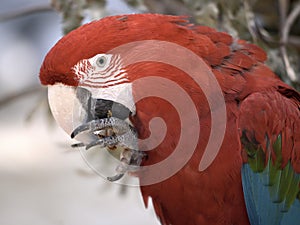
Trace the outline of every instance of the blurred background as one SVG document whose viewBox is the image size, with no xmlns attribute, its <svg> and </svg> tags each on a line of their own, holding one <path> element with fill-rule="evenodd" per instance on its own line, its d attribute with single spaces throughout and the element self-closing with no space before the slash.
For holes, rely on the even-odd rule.
<svg viewBox="0 0 300 225">
<path fill-rule="evenodd" d="M 0 4 L 0 182 L 0 224 L 11 225 L 23 224 L 60 225 L 80 225 L 84 224 L 95 225 L 158 225 L 151 205 L 146 211 L 137 187 L 126 187 L 115 184 L 111 184 L 95 174 L 83 160 L 79 151 L 70 147 L 73 142 L 54 122 L 48 109 L 46 88 L 40 86 L 38 76 L 39 68 L 46 53 L 64 34 L 86 22 L 109 15 L 129 13 L 152 12 L 169 14 L 190 15 L 192 22 L 213 27 L 228 32 L 235 37 L 243 38 L 259 45 L 267 51 L 269 58 L 268 65 L 286 82 L 299 90 L 300 70 L 300 0 L 268 0 L 264 1 L 248 0 L 244 1 L 236 0 L 229 1 L 219 0 L 92 0 L 2 0 Z"/>
</svg>

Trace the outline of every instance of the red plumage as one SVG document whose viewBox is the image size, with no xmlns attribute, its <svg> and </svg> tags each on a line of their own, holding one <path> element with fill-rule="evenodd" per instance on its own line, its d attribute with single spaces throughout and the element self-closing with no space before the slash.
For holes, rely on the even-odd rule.
<svg viewBox="0 0 300 225">
<path fill-rule="evenodd" d="M 294 90 L 282 82 L 264 63 L 266 56 L 265 52 L 258 47 L 243 40 L 235 40 L 229 35 L 204 26 L 191 25 L 184 17 L 148 14 L 140 15 L 112 16 L 83 26 L 67 35 L 49 52 L 41 69 L 40 76 L 41 82 L 48 85 L 59 82 L 75 87 L 78 83 L 71 69 L 74 64 L 81 59 L 89 58 L 97 54 L 106 52 L 122 44 L 134 41 L 145 40 L 158 40 L 172 42 L 189 49 L 202 58 L 214 74 L 222 89 L 226 104 L 227 116 L 227 125 L 224 140 L 219 153 L 213 163 L 203 172 L 198 172 L 198 166 L 207 143 L 211 127 L 210 109 L 204 94 L 200 91 L 195 82 L 182 71 L 174 67 L 155 62 L 139 63 L 128 67 L 131 81 L 145 76 L 160 76 L 172 80 L 182 87 L 190 96 L 197 108 L 201 126 L 201 132 L 196 150 L 187 164 L 175 175 L 160 183 L 140 187 L 147 206 L 148 197 L 152 198 L 156 213 L 163 224 L 182 225 L 218 224 L 223 225 L 249 225 L 244 199 L 241 181 L 241 168 L 243 163 L 247 162 L 247 158 L 240 141 L 241 132 L 245 131 L 249 139 L 254 139 L 264 147 L 266 133 L 272 138 L 283 132 L 283 166 L 290 160 L 295 171 L 300 173 L 300 124 L 299 119 L 300 95 Z M 140 137 L 144 138 L 149 136 L 148 123 L 154 115 L 163 118 L 168 126 L 168 131 L 165 140 L 155 150 L 148 152 L 148 157 L 142 165 L 151 165 L 160 161 L 169 156 L 177 143 L 180 133 L 178 126 L 179 117 L 172 105 L 159 98 L 143 99 L 136 104 L 137 114 L 131 119 L 137 130 Z M 143 91 L 143 87 L 135 87 L 135 91 Z"/>
</svg>

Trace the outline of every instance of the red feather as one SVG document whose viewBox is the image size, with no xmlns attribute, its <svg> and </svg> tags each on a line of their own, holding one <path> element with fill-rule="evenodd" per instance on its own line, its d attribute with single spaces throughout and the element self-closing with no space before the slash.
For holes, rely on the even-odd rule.
<svg viewBox="0 0 300 225">
<path fill-rule="evenodd" d="M 183 17 L 150 14 L 140 15 L 112 16 L 83 26 L 67 35 L 49 52 L 41 69 L 40 78 L 43 84 L 51 84 L 59 82 L 74 86 L 78 85 L 73 78 L 71 68 L 79 59 L 89 58 L 97 54 L 106 52 L 122 44 L 140 40 L 159 40 L 173 42 L 191 50 L 204 60 L 216 77 L 222 89 L 226 103 L 227 111 L 227 126 L 224 141 L 214 162 L 203 172 L 198 172 L 198 166 L 202 156 L 209 137 L 211 122 L 210 109 L 205 96 L 198 87 L 196 83 L 183 72 L 171 66 L 153 62 L 136 64 L 128 67 L 131 81 L 145 76 L 162 76 L 175 82 L 183 88 L 191 97 L 197 108 L 201 126 L 201 132 L 199 142 L 193 156 L 185 166 L 175 175 L 160 183 L 140 187 L 147 206 L 148 196 L 152 198 L 156 213 L 164 225 L 198 225 L 203 224 L 234 225 L 249 225 L 243 194 L 241 179 L 241 165 L 248 160 L 242 149 L 240 141 L 241 130 L 247 130 L 248 139 L 254 139 L 265 147 L 265 133 L 273 137 L 282 132 L 283 138 L 283 167 L 290 159 L 295 170 L 300 173 L 300 124 L 299 120 L 300 96 L 297 92 L 280 81 L 272 71 L 264 65 L 266 54 L 261 48 L 242 40 L 234 41 L 230 35 L 204 26 L 196 26 L 191 24 Z M 165 140 L 155 150 L 148 152 L 148 159 L 144 161 L 142 165 L 151 165 L 164 159 L 170 155 L 177 143 L 180 132 L 178 125 L 179 118 L 173 106 L 159 98 L 149 98 L 136 103 L 137 115 L 131 118 L 140 136 L 144 138 L 149 136 L 148 123 L 154 115 L 163 118 L 168 126 L 168 131 Z M 142 92 L 144 87 L 135 87 L 137 91 Z"/>
</svg>

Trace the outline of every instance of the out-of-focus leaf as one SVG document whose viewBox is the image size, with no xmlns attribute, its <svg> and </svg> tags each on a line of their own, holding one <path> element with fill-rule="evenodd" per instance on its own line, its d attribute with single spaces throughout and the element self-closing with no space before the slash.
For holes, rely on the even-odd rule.
<svg viewBox="0 0 300 225">
<path fill-rule="evenodd" d="M 104 16 L 105 14 L 105 9 L 106 1 L 104 0 L 52 0 L 52 5 L 56 10 L 62 14 L 63 20 L 63 30 L 64 34 L 66 34 L 75 29 L 81 25 L 83 20 L 86 15 L 84 13 L 88 11 L 90 14 L 91 19 L 98 19 Z"/>
</svg>

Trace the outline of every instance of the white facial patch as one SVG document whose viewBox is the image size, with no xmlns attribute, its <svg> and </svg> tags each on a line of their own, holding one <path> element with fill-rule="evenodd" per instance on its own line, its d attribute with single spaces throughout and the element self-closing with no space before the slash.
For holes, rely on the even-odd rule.
<svg viewBox="0 0 300 225">
<path fill-rule="evenodd" d="M 88 59 L 81 60 L 72 68 L 76 75 L 79 82 L 79 86 L 86 86 L 98 88 L 102 88 L 116 85 L 122 83 L 128 82 L 127 74 L 123 67 L 121 58 L 119 55 L 105 54 L 98 54 L 93 57 Z"/>
<path fill-rule="evenodd" d="M 73 68 L 73 70 L 77 76 L 79 82 L 78 86 L 86 89 L 91 92 L 93 98 L 98 99 L 104 99 L 119 103 L 125 106 L 134 114 L 135 112 L 135 104 L 133 99 L 132 90 L 132 84 L 128 81 L 127 73 L 123 66 L 121 58 L 119 55 L 105 54 L 98 54 L 88 59 L 84 59 L 79 61 Z"/>
</svg>

